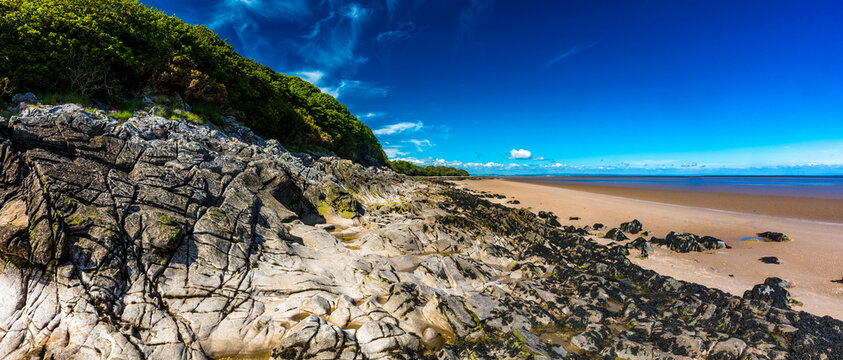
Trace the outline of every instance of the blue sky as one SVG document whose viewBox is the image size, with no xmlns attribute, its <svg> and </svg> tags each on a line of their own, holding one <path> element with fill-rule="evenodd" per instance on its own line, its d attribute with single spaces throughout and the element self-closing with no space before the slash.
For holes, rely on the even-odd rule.
<svg viewBox="0 0 843 360">
<path fill-rule="evenodd" d="M 579 173 L 608 174 L 843 174 L 843 29 L 839 20 L 843 5 L 841 1 L 607 1 L 381 0 L 377 1 L 141 0 L 147 4 L 194 24 L 206 24 L 232 43 L 237 51 L 285 74 L 298 75 L 334 95 L 375 132 L 391 159 L 403 158 L 422 164 L 446 164 L 466 168 L 473 174 L 556 174 Z"/>
</svg>

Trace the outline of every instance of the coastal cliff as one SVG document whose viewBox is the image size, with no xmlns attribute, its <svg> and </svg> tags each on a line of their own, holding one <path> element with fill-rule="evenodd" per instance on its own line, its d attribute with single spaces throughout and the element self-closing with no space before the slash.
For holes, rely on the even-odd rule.
<svg viewBox="0 0 843 360">
<path fill-rule="evenodd" d="M 379 167 L 365 167 L 343 159 L 293 154 L 273 140 L 264 141 L 236 122 L 204 126 L 152 116 L 135 117 L 122 121 L 72 105 L 27 107 L 14 117 L 0 119 L 0 253 L 6 264 L 0 275 L 0 358 L 76 358 L 203 359 L 207 358 L 348 359 L 436 358 L 443 359 L 539 358 L 708 359 L 834 359 L 843 357 L 843 322 L 789 309 L 785 282 L 772 278 L 740 297 L 660 275 L 630 263 L 625 245 L 605 247 L 583 237 L 579 228 L 557 226 L 525 209 L 509 209 L 442 182 L 416 180 Z"/>
</svg>

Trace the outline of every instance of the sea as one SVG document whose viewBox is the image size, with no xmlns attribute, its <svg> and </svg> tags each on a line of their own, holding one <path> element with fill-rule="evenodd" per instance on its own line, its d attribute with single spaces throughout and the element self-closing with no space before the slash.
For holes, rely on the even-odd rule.
<svg viewBox="0 0 843 360">
<path fill-rule="evenodd" d="M 528 177 L 511 177 L 511 179 L 574 185 L 615 186 L 613 187 L 702 192 L 730 193 L 756 195 L 803 197 L 827 199 L 843 199 L 843 176 L 530 176 Z"/>
</svg>

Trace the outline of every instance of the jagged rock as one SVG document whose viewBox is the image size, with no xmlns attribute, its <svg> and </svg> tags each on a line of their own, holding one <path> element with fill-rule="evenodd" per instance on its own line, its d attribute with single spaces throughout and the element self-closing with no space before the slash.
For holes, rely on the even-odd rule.
<svg viewBox="0 0 843 360">
<path fill-rule="evenodd" d="M 765 257 L 759 258 L 759 262 L 760 261 L 767 264 L 781 264 L 781 263 L 777 257 L 767 256 L 769 257 Z"/>
<path fill-rule="evenodd" d="M 710 250 L 725 248 L 727 247 L 724 241 L 708 236 L 701 238 L 693 233 L 681 233 L 671 232 L 663 239 L 652 237 L 649 242 L 663 246 L 677 252 L 685 253 L 694 251 L 699 252 Z"/>
<path fill-rule="evenodd" d="M 786 235 L 778 232 L 761 232 L 763 233 L 758 233 L 757 236 L 775 242 L 783 242 L 792 240 Z"/>
<path fill-rule="evenodd" d="M 648 241 L 642 237 L 639 237 L 627 244 L 627 246 L 634 248 L 640 251 L 640 256 L 643 258 L 648 258 L 649 254 L 654 252 L 654 250 Z"/>
<path fill-rule="evenodd" d="M 732 359 L 741 359 L 748 345 L 743 340 L 736 338 L 729 338 L 729 339 L 717 342 L 713 345 L 709 354 L 709 359 L 723 360 Z"/>
<path fill-rule="evenodd" d="M 777 284 L 754 288 L 743 300 L 718 290 L 665 277 L 632 264 L 627 257 L 629 247 L 652 251 L 643 239 L 607 247 L 590 240 L 586 228 L 556 226 L 550 213 L 544 219 L 526 210 L 501 206 L 437 180 L 412 179 L 385 169 L 365 167 L 341 159 L 290 153 L 274 140 L 263 140 L 231 118 L 220 127 L 194 125 L 139 113 L 124 123 L 73 105 L 27 107 L 10 120 L 0 118 L 0 254 L 7 263 L 0 275 L 0 358 L 157 359 L 258 358 L 377 359 L 441 357 L 451 359 L 602 357 L 607 358 L 754 358 L 843 356 L 843 323 L 782 307 Z M 717 241 L 698 239 L 699 247 Z"/>
<path fill-rule="evenodd" d="M 596 231 L 602 231 L 606 229 L 606 226 L 600 223 L 596 223 L 592 225 L 592 228 Z"/>
<path fill-rule="evenodd" d="M 639 233 L 642 229 L 642 226 L 640 222 L 636 219 L 633 220 L 629 222 L 625 222 L 620 224 L 620 229 L 625 232 L 632 233 L 630 234 L 635 234 Z"/>
<path fill-rule="evenodd" d="M 611 239 L 617 241 L 621 241 L 628 240 L 628 238 L 623 232 L 616 228 L 612 228 L 614 229 L 609 230 L 604 237 L 604 238 Z"/>
<path fill-rule="evenodd" d="M 768 303 L 773 306 L 780 308 L 788 308 L 790 307 L 789 303 L 790 295 L 786 289 L 790 287 L 788 282 L 779 278 L 771 277 L 772 278 L 767 278 L 763 284 L 755 285 L 752 289 L 745 292 L 743 296 L 744 298 L 757 300 Z"/>
</svg>

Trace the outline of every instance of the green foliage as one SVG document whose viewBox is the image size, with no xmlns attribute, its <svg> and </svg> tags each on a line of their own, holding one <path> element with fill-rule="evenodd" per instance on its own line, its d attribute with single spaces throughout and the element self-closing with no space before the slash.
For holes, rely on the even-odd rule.
<svg viewBox="0 0 843 360">
<path fill-rule="evenodd" d="M 113 118 L 125 121 L 132 117 L 133 116 L 133 112 L 132 111 L 124 110 L 119 110 L 109 115 Z"/>
<path fill-rule="evenodd" d="M 203 102 L 195 102 L 192 107 L 192 112 L 200 116 L 204 119 L 214 124 L 218 125 L 222 125 L 222 117 L 220 113 L 219 107 L 213 104 Z"/>
<path fill-rule="evenodd" d="M 91 107 L 91 101 L 86 97 L 80 94 L 76 93 L 45 93 L 39 96 L 39 100 L 44 104 L 56 105 L 61 104 L 79 104 L 84 107 Z"/>
<path fill-rule="evenodd" d="M 212 30 L 200 25 L 192 25 L 131 0 L 0 0 L 0 73 L 10 79 L 10 86 L 20 91 L 73 93 L 107 103 L 123 110 L 134 110 L 123 106 L 121 98 L 136 98 L 146 90 L 169 95 L 177 94 L 195 108 L 194 112 L 210 122 L 217 122 L 225 115 L 232 115 L 264 137 L 277 139 L 287 147 L 318 146 L 342 157 L 368 165 L 386 165 L 386 157 L 373 133 L 334 98 L 298 77 L 286 76 L 238 54 Z"/>
<path fill-rule="evenodd" d="M 389 166 L 393 171 L 412 176 L 469 176 L 469 174 L 466 170 L 445 166 L 431 166 L 421 167 L 407 161 L 399 160 L 394 161 L 388 161 Z"/>
</svg>

